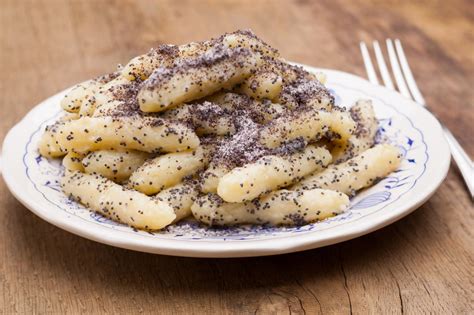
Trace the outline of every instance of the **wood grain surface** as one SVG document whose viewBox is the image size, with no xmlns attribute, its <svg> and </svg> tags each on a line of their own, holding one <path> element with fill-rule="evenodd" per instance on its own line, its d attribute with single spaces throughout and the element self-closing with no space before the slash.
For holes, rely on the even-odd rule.
<svg viewBox="0 0 474 315">
<path fill-rule="evenodd" d="M 463 314 L 473 313 L 474 287 L 473 205 L 456 168 L 452 166 L 446 180 L 432 198 L 414 213 L 394 224 L 363 237 L 336 245 L 305 252 L 271 257 L 236 259 L 195 259 L 160 256 L 119 249 L 96 243 L 65 232 L 41 220 L 21 205 L 0 180 L 0 313 L 37 313 L 72 314 L 76 313 L 239 314 L 346 314 L 420 313 Z M 207 38 L 240 28 L 250 28 L 281 51 L 287 59 L 316 66 L 338 69 L 365 76 L 358 46 L 359 41 L 384 40 L 387 36 L 401 39 L 419 85 L 430 107 L 453 132 L 472 157 L 474 153 L 474 88 L 474 6 L 472 1 L 244 1 L 46 1 L 0 0 L 0 138 L 38 102 L 75 83 L 112 70 L 116 66 L 160 43 L 183 43 Z"/>
</svg>

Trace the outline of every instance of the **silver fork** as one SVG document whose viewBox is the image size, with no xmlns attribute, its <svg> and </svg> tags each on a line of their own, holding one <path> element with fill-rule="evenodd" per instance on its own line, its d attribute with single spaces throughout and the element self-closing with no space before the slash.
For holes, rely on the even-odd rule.
<svg viewBox="0 0 474 315">
<path fill-rule="evenodd" d="M 400 40 L 396 39 L 394 45 L 391 39 L 387 39 L 386 42 L 388 54 L 393 74 L 399 93 L 408 98 L 413 100 L 421 106 L 426 107 L 426 103 L 421 93 L 418 88 L 408 63 L 402 46 Z M 446 138 L 449 144 L 452 155 L 460 171 L 472 197 L 474 196 L 474 174 L 472 161 L 449 130 L 444 126 L 442 126 Z M 396 90 L 391 78 L 390 74 L 384 59 L 383 54 L 378 41 L 373 41 L 373 47 L 377 64 L 384 84 L 388 89 Z M 364 42 L 360 42 L 360 47 L 365 66 L 369 81 L 374 84 L 380 84 L 371 60 L 367 46 Z"/>
</svg>

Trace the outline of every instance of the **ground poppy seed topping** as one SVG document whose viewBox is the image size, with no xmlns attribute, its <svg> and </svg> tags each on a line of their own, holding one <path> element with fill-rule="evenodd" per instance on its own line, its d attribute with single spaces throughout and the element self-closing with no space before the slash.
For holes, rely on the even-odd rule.
<svg viewBox="0 0 474 315">
<path fill-rule="evenodd" d="M 93 211 L 135 228 L 149 231 L 162 229 L 190 216 L 209 226 L 223 226 L 243 224 L 275 225 L 303 225 L 337 215 L 349 208 L 349 196 L 373 184 L 398 168 L 402 159 L 398 149 L 388 144 L 375 144 L 377 123 L 371 102 L 366 100 L 357 101 L 350 110 L 335 105 L 334 97 L 324 84 L 326 76 L 289 63 L 275 49 L 248 30 L 241 30 L 208 40 L 181 45 L 161 45 L 135 58 L 111 73 L 79 84 L 66 95 L 60 105 L 68 113 L 46 129 L 38 145 L 40 154 L 49 158 L 62 158 L 65 172 L 60 184 L 64 193 Z"/>
</svg>

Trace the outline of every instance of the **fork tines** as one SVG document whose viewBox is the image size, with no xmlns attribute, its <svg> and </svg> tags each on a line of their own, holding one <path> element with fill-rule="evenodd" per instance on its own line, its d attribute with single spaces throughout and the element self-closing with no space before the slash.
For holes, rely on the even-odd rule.
<svg viewBox="0 0 474 315">
<path fill-rule="evenodd" d="M 387 52 L 396 86 L 401 94 L 408 98 L 413 98 L 418 103 L 424 106 L 425 102 L 417 86 L 409 66 L 402 46 L 400 40 L 396 39 L 395 42 L 388 38 L 386 41 Z M 373 47 L 379 71 L 385 86 L 390 89 L 395 90 L 395 87 L 385 61 L 382 50 L 378 41 L 373 41 Z M 375 84 L 379 84 L 376 71 L 372 63 L 367 45 L 361 41 L 360 46 L 369 81 Z"/>
</svg>

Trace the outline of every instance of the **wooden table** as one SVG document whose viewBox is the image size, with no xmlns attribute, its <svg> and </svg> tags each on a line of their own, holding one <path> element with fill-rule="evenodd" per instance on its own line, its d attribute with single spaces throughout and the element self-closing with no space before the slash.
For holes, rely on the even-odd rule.
<svg viewBox="0 0 474 315">
<path fill-rule="evenodd" d="M 0 313 L 120 313 L 288 313 L 316 314 L 321 313 L 472 313 L 474 294 L 473 205 L 456 168 L 452 166 L 446 180 L 432 198 L 414 213 L 394 224 L 369 235 L 337 245 L 305 252 L 271 257 L 240 259 L 195 259 L 160 256 L 113 248 L 78 237 L 44 222 L 18 203 L 0 180 Z M 203 39 L 240 28 L 250 28 L 281 51 L 288 59 L 321 67 L 334 68 L 365 76 L 358 46 L 360 40 L 368 41 L 390 37 L 402 39 L 417 80 L 430 106 L 455 135 L 472 156 L 474 152 L 473 132 L 474 110 L 473 2 L 469 1 L 386 1 L 221 1 L 30 1 L 0 0 L 0 138 L 36 104 L 47 97 L 75 83 L 109 71 L 115 66 L 159 43 L 182 43 Z"/>
</svg>

